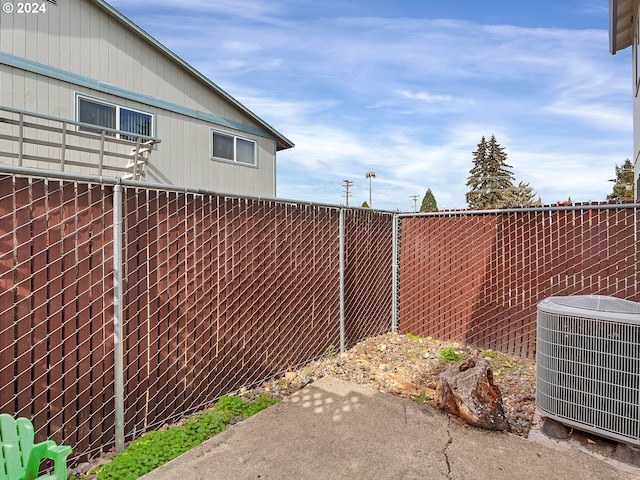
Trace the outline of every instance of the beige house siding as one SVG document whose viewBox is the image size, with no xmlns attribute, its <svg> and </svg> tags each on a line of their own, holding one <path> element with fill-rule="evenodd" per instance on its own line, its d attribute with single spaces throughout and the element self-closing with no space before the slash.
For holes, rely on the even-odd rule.
<svg viewBox="0 0 640 480">
<path fill-rule="evenodd" d="M 221 192 L 250 194 L 271 197 L 275 196 L 275 150 L 294 146 L 233 99 L 141 31 L 102 2 L 93 0 L 67 0 L 56 5 L 46 3 L 47 13 L 24 15 L 0 15 L 0 53 L 9 54 L 0 58 L 0 105 L 75 120 L 78 94 L 154 114 L 154 136 L 162 141 L 153 153 L 145 175 L 148 181 L 210 189 Z M 211 129 L 257 142 L 257 166 L 249 166 L 211 159 Z M 16 59 L 25 59 L 28 67 L 22 67 Z M 40 71 L 40 66 L 51 67 L 49 73 Z"/>
</svg>

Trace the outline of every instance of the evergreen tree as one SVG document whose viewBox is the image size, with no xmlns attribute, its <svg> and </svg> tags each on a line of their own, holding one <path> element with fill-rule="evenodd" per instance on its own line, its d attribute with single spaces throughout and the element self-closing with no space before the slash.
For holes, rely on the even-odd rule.
<svg viewBox="0 0 640 480">
<path fill-rule="evenodd" d="M 499 208 L 507 203 L 509 192 L 515 188 L 513 184 L 514 178 L 510 165 L 506 163 L 507 155 L 504 148 L 497 143 L 496 138 L 492 135 L 489 141 L 486 141 L 484 135 L 473 155 L 473 165 L 466 183 L 469 189 L 466 195 L 467 204 L 471 208 Z"/>
<path fill-rule="evenodd" d="M 634 200 L 635 196 L 634 173 L 633 165 L 628 158 L 620 168 L 616 163 L 615 170 L 616 178 L 608 181 L 614 182 L 613 192 L 605 197 L 610 201 L 619 201 Z"/>
<path fill-rule="evenodd" d="M 540 197 L 536 198 L 536 194 L 528 183 L 519 182 L 519 184 L 511 189 L 505 192 L 502 202 L 499 206 L 507 208 L 510 207 L 524 207 L 541 206 L 542 204 Z"/>
<path fill-rule="evenodd" d="M 438 211 L 437 203 L 435 198 L 430 188 L 426 192 L 423 198 L 421 206 L 419 211 L 422 212 L 434 211 Z"/>
</svg>

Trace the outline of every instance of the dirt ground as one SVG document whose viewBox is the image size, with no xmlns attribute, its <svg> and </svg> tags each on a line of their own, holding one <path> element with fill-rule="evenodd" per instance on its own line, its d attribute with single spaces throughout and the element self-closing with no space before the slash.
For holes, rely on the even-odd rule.
<svg viewBox="0 0 640 480">
<path fill-rule="evenodd" d="M 455 342 L 440 341 L 430 337 L 420 338 L 414 336 L 390 333 L 364 340 L 342 354 L 329 350 L 322 359 L 313 362 L 297 371 L 287 372 L 283 378 L 270 380 L 250 393 L 257 394 L 267 391 L 274 396 L 286 396 L 314 381 L 327 375 L 364 385 L 422 403 L 430 404 L 434 398 L 438 376 L 453 363 L 455 358 L 465 359 L 483 357 L 489 361 L 495 382 L 502 395 L 504 410 L 513 433 L 526 437 L 531 427 L 535 411 L 535 359 L 524 359 L 493 351 L 477 349 Z"/>
</svg>

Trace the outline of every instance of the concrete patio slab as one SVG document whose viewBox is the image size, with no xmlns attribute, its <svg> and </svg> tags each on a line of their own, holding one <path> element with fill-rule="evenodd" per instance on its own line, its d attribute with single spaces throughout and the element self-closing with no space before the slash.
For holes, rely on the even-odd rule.
<svg viewBox="0 0 640 480">
<path fill-rule="evenodd" d="M 429 407 L 331 377 L 325 377 L 275 405 L 236 425 L 142 478 L 146 480 L 265 479 L 434 479 L 453 480 L 540 479 L 583 480 L 587 478 L 624 480 L 639 478 L 581 452 L 561 451 L 511 434 L 485 431 L 465 426 Z"/>
</svg>

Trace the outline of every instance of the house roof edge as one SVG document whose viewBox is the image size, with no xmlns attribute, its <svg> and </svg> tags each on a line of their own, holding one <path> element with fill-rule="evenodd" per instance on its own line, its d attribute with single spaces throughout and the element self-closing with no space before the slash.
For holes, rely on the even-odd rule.
<svg viewBox="0 0 640 480">
<path fill-rule="evenodd" d="M 271 126 L 212 81 L 144 30 L 104 0 L 91 0 L 101 8 L 113 16 L 127 27 L 131 29 L 151 43 L 163 53 L 227 100 L 246 114 L 268 131 L 276 138 L 277 150 L 282 150 L 294 147 L 294 143 Z"/>
</svg>

